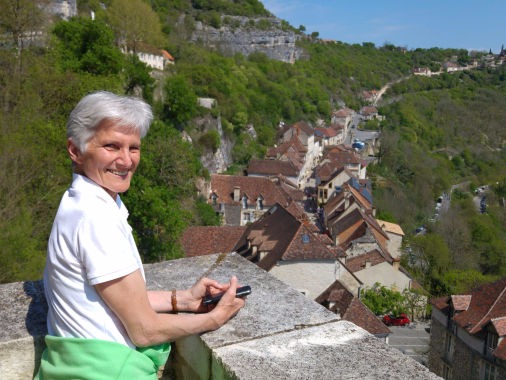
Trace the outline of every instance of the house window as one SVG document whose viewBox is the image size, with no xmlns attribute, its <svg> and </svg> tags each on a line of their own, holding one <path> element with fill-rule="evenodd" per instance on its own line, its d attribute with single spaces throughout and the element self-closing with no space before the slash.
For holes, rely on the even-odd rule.
<svg viewBox="0 0 506 380">
<path fill-rule="evenodd" d="M 247 196 L 243 196 L 241 200 L 242 202 L 242 208 L 245 209 L 248 207 L 248 200 Z"/>
<path fill-rule="evenodd" d="M 443 364 L 443 370 L 442 377 L 446 380 L 451 380 L 452 378 L 452 368 L 449 366 L 445 364 L 444 366 Z"/>
<path fill-rule="evenodd" d="M 213 206 L 214 205 L 218 204 L 217 203 L 217 196 L 214 192 L 211 196 Z"/>
<path fill-rule="evenodd" d="M 259 196 L 257 200 L 257 209 L 259 210 L 263 210 L 263 200 L 264 200 L 262 196 Z"/>
<path fill-rule="evenodd" d="M 243 223 L 246 224 L 247 224 L 253 221 L 253 219 L 252 215 L 248 212 L 243 214 Z"/>
<path fill-rule="evenodd" d="M 495 366 L 491 363 L 487 361 L 483 361 L 482 364 L 482 370 L 480 375 L 480 380 L 496 380 L 496 375 L 497 371 Z"/>
</svg>

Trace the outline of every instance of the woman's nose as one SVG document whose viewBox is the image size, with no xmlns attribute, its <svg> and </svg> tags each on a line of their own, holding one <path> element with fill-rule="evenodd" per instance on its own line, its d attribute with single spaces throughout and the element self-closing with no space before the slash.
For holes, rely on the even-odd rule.
<svg viewBox="0 0 506 380">
<path fill-rule="evenodd" d="M 131 167 L 132 165 L 133 160 L 129 149 L 121 149 L 119 152 L 119 162 L 126 167 Z"/>
</svg>

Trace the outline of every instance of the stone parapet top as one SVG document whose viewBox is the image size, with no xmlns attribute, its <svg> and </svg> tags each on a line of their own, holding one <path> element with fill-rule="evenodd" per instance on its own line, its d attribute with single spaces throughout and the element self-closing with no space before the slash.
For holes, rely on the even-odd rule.
<svg viewBox="0 0 506 380">
<path fill-rule="evenodd" d="M 177 378 L 186 378 L 287 379 L 328 378 L 364 379 L 436 379 L 440 378 L 423 366 L 350 322 L 339 320 L 337 316 L 250 262 L 236 254 L 217 254 L 144 265 L 148 289 L 156 290 L 189 287 L 201 276 L 208 276 L 224 283 L 233 275 L 237 276 L 241 284 L 249 284 L 252 288 L 252 294 L 248 297 L 246 305 L 231 321 L 218 330 L 200 335 L 178 340 L 168 366 L 175 367 L 167 371 Z M 32 375 L 42 348 L 40 342 L 45 333 L 46 308 L 42 284 L 39 280 L 0 285 L 0 374 L 7 374 L 9 379 L 27 379 Z"/>
</svg>

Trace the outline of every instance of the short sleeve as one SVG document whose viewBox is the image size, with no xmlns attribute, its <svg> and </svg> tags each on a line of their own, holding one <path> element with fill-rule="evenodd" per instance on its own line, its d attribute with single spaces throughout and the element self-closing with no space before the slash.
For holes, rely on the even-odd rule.
<svg viewBox="0 0 506 380">
<path fill-rule="evenodd" d="M 115 215 L 108 215 L 103 213 L 94 217 L 84 218 L 80 224 L 78 231 L 78 253 L 83 264 L 86 276 L 91 286 L 115 279 L 131 273 L 139 268 L 139 264 L 136 258 L 137 250 L 132 236 L 130 227 Z"/>
</svg>

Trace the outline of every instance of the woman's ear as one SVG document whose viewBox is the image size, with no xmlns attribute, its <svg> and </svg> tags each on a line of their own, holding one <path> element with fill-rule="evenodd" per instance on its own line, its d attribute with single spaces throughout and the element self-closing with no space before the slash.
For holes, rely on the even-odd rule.
<svg viewBox="0 0 506 380">
<path fill-rule="evenodd" d="M 74 163 L 78 165 L 82 162 L 82 154 L 80 150 L 75 144 L 70 137 L 69 139 L 68 137 L 67 144 L 67 150 L 72 161 Z"/>
</svg>

